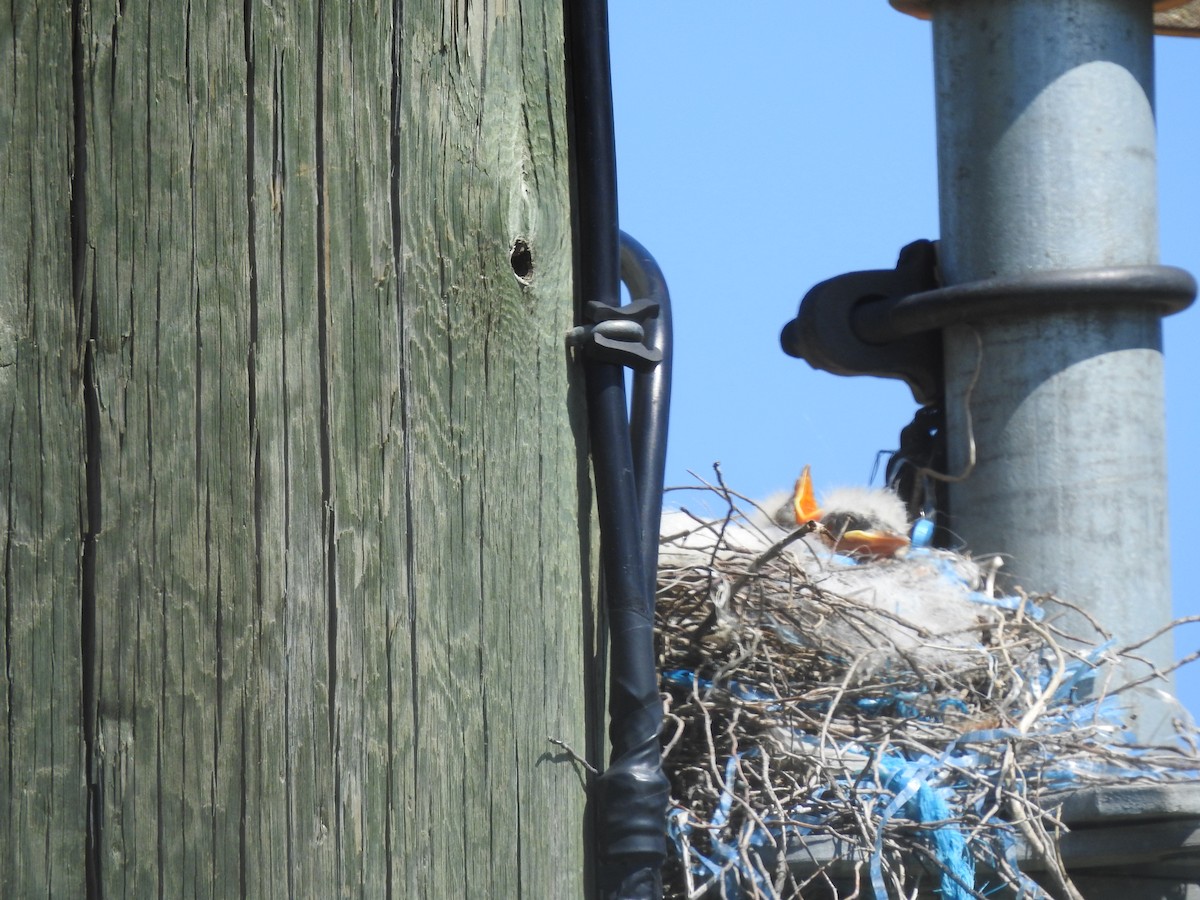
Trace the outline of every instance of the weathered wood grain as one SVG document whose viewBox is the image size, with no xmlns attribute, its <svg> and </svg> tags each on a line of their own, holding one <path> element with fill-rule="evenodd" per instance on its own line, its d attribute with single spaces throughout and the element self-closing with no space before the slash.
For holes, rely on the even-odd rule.
<svg viewBox="0 0 1200 900">
<path fill-rule="evenodd" d="M 0 497 L 4 528 L 0 564 L 0 897 L 81 896 L 85 889 L 86 782 L 83 723 L 81 719 L 82 587 L 81 526 L 86 520 L 84 419 L 81 391 L 83 352 L 77 293 L 72 271 L 71 180 L 75 167 L 71 110 L 72 83 L 71 20 L 64 8 L 10 3 L 0 10 L 0 277 Z"/>
<path fill-rule="evenodd" d="M 0 380 L 7 439 L 4 655 L 6 779 L 14 794 L 2 833 L 18 896 L 56 895 L 48 870 L 108 897 L 571 897 L 584 895 L 583 791 L 578 770 L 546 738 L 584 747 L 589 538 L 579 390 L 562 342 L 572 318 L 571 246 L 561 4 L 546 2 L 147 2 L 103 0 L 37 13 L 58 28 L 12 28 L 22 87 L 2 120 L 21 140 L 6 139 Z M 76 180 L 78 239 L 70 234 L 72 117 L 88 167 Z M 532 272 L 515 273 L 509 255 L 517 239 L 531 247 Z M 92 828 L 83 812 L 89 770 L 100 805 Z M 34 715 L 26 704 L 54 703 L 54 717 Z"/>
</svg>

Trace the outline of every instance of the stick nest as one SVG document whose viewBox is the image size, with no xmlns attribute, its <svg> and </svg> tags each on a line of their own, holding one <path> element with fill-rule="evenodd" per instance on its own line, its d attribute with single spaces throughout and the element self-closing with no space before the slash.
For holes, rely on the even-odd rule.
<svg viewBox="0 0 1200 900">
<path fill-rule="evenodd" d="M 667 898 L 701 897 L 906 896 L 933 888 L 948 900 L 983 896 L 1001 885 L 1019 894 L 1078 897 L 1057 848 L 1062 798 L 1081 788 L 1147 779 L 1192 780 L 1198 777 L 1193 727 L 1179 724 L 1180 747 L 1150 749 L 1133 744 L 1123 717 L 1122 699 L 1161 675 L 1133 656 L 1136 647 L 1114 648 L 1099 625 L 1092 644 L 1069 639 L 1054 623 L 1067 607 L 1054 597 L 996 596 L 986 568 L 949 551 L 911 551 L 906 559 L 854 563 L 825 551 L 810 525 L 784 533 L 749 501 L 720 484 L 699 487 L 701 501 L 726 511 L 715 519 L 676 513 L 664 520 L 657 602 L 658 653 L 664 704 L 663 755 L 672 790 L 669 833 L 674 851 L 665 872 Z M 948 632 L 938 626 L 955 618 L 939 612 L 933 622 L 897 610 L 883 595 L 896 582 L 921 592 L 921 577 L 944 593 L 949 583 L 965 613 Z M 846 589 L 876 580 L 880 590 Z"/>
</svg>

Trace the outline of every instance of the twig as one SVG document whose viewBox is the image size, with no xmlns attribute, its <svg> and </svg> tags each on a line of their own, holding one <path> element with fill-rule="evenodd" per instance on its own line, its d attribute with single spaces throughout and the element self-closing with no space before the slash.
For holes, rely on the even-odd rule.
<svg viewBox="0 0 1200 900">
<path fill-rule="evenodd" d="M 593 776 L 600 776 L 600 771 L 583 757 L 578 754 L 566 741 L 552 737 L 547 737 L 548 741 L 564 750 L 572 760 L 583 767 Z"/>
</svg>

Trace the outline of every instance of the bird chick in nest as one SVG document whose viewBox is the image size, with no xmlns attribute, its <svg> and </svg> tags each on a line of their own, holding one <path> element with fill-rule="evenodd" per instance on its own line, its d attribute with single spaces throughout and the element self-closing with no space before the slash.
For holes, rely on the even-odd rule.
<svg viewBox="0 0 1200 900">
<path fill-rule="evenodd" d="M 827 492 L 817 504 L 807 466 L 792 492 L 781 492 L 767 499 L 748 515 L 709 520 L 683 511 L 664 511 L 661 528 L 660 569 L 702 567 L 711 575 L 710 596 L 719 621 L 737 623 L 742 607 L 733 592 L 751 585 L 746 573 L 759 572 L 759 560 L 786 541 L 800 523 L 818 523 L 819 529 L 787 544 L 781 556 L 817 594 L 794 590 L 794 582 L 763 581 L 754 603 L 759 624 L 779 611 L 780 633 L 795 634 L 786 641 L 825 648 L 839 657 L 861 660 L 856 671 L 863 676 L 886 671 L 900 655 L 929 669 L 949 671 L 978 663 L 986 634 L 992 632 L 1002 613 L 988 603 L 992 591 L 981 594 L 982 577 L 978 564 L 962 554 L 926 548 L 906 553 L 908 521 L 903 504 L 890 490 L 844 488 Z M 759 558 L 747 563 L 746 554 Z"/>
<path fill-rule="evenodd" d="M 793 492 L 780 492 L 755 505 L 755 511 L 741 519 L 708 519 L 683 511 L 664 510 L 660 525 L 660 563 L 683 564 L 698 552 L 703 557 L 721 557 L 738 552 L 763 553 L 802 524 L 817 523 L 816 531 L 787 549 L 801 565 L 823 556 L 821 549 L 863 561 L 892 559 L 909 546 L 907 514 L 903 503 L 891 490 L 859 487 L 840 487 L 823 495 L 821 504 L 816 503 L 809 466 L 805 466 Z"/>
<path fill-rule="evenodd" d="M 778 511 L 774 518 L 782 525 L 781 517 L 791 516 L 796 525 L 817 522 L 821 527 L 819 532 L 825 542 L 837 552 L 846 555 L 876 559 L 893 557 L 909 546 L 907 512 L 903 502 L 892 490 L 857 487 L 845 487 L 832 490 L 817 504 L 812 485 L 810 467 L 806 465 L 797 481 L 791 503 Z"/>
</svg>

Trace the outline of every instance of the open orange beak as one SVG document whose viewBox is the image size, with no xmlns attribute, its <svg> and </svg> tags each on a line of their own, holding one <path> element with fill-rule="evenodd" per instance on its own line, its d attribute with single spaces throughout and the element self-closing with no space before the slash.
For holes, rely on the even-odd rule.
<svg viewBox="0 0 1200 900">
<path fill-rule="evenodd" d="M 876 559 L 889 558 L 909 546 L 909 540 L 906 536 L 887 531 L 861 530 L 850 530 L 838 537 L 834 546 L 835 551 L 843 554 Z"/>
<path fill-rule="evenodd" d="M 815 499 L 809 465 L 805 465 L 796 483 L 793 501 L 795 517 L 798 526 L 820 519 L 822 512 Z"/>
<path fill-rule="evenodd" d="M 890 558 L 909 546 L 909 539 L 904 535 L 888 530 L 864 529 L 853 529 L 837 535 L 831 531 L 826 532 L 827 542 L 832 542 L 834 550 L 842 554 L 874 559 Z M 809 466 L 805 465 L 797 481 L 793 499 L 795 519 L 798 525 L 822 520 L 825 511 L 816 503 Z"/>
</svg>

